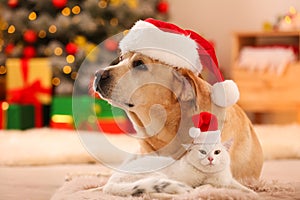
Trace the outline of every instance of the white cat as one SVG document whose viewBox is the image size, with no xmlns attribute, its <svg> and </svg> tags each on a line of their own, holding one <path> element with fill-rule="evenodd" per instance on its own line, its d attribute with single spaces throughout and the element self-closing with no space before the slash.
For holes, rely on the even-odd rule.
<svg viewBox="0 0 300 200">
<path fill-rule="evenodd" d="M 106 193 L 122 196 L 138 196 L 144 193 L 158 193 L 179 194 L 189 192 L 194 188 L 202 185 L 209 184 L 216 187 L 224 187 L 238 189 L 247 192 L 256 193 L 235 180 L 232 176 L 230 169 L 230 159 L 228 151 L 231 145 L 232 141 L 227 141 L 229 142 L 214 144 L 193 144 L 189 147 L 187 152 L 181 159 L 176 161 L 166 157 L 145 156 L 132 161 L 123 166 L 123 170 L 129 169 L 139 171 L 145 167 L 149 167 L 149 163 L 155 164 L 155 162 L 159 162 L 174 163 L 167 167 L 156 172 L 153 172 L 136 174 L 116 173 L 112 175 L 102 190 Z"/>
</svg>

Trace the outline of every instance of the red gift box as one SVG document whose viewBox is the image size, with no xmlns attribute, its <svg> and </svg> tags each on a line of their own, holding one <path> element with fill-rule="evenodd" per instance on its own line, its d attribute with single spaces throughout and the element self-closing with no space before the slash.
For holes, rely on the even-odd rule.
<svg viewBox="0 0 300 200">
<path fill-rule="evenodd" d="M 36 58 L 34 59 L 8 59 L 6 63 L 7 71 L 7 99 L 9 103 L 24 104 L 30 104 L 34 105 L 35 109 L 35 127 L 42 127 L 43 121 L 42 104 L 49 104 L 51 101 L 52 86 L 51 82 L 52 74 L 49 61 L 48 59 L 42 59 Z"/>
</svg>

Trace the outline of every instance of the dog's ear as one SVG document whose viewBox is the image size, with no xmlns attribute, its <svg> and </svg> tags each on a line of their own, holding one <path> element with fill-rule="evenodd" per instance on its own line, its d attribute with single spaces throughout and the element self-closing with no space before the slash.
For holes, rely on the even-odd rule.
<svg viewBox="0 0 300 200">
<path fill-rule="evenodd" d="M 196 95 L 195 94 L 194 85 L 187 79 L 189 78 L 185 76 L 178 71 L 177 70 L 173 70 L 174 77 L 175 81 L 174 82 L 173 89 L 178 99 L 179 97 L 181 101 L 191 101 L 195 100 Z"/>
</svg>

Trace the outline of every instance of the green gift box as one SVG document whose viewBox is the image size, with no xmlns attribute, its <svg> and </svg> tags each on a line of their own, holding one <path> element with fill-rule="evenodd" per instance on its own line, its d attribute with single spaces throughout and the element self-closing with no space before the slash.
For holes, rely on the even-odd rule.
<svg viewBox="0 0 300 200">
<path fill-rule="evenodd" d="M 33 128 L 35 126 L 34 115 L 34 106 L 32 105 L 11 104 L 10 104 L 9 105 L 7 112 L 7 123 L 6 128 L 9 129 L 19 129 L 24 130 L 29 128 Z"/>
<path fill-rule="evenodd" d="M 119 121 L 117 120 L 121 120 L 127 119 L 126 113 L 122 109 L 114 107 L 109 104 L 105 101 L 101 99 L 95 99 L 92 97 L 85 95 L 80 96 L 54 96 L 53 98 L 51 110 L 51 119 L 50 126 L 58 128 L 62 126 L 62 127 L 69 128 L 73 127 L 74 122 L 78 128 L 86 129 L 87 126 L 91 130 L 97 130 L 97 119 L 109 120 L 113 119 Z"/>
<path fill-rule="evenodd" d="M 72 108 L 72 96 L 54 96 L 52 102 L 51 110 L 50 113 L 51 117 L 50 123 L 50 127 L 54 128 L 63 129 L 72 129 L 74 128 L 74 124 Z"/>
<path fill-rule="evenodd" d="M 93 104 L 93 109 L 97 117 L 97 118 L 101 119 L 102 118 L 106 119 L 109 118 L 109 119 L 114 118 L 126 118 L 126 113 L 122 109 L 115 107 L 111 106 L 107 101 L 100 99 L 95 99 L 94 106 Z"/>
</svg>

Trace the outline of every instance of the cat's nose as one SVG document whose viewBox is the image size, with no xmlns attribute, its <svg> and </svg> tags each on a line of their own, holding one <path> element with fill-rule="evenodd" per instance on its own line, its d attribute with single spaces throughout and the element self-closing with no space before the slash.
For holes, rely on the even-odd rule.
<svg viewBox="0 0 300 200">
<path fill-rule="evenodd" d="M 208 157 L 208 159 L 211 163 L 213 160 L 213 158 L 212 157 Z"/>
</svg>

